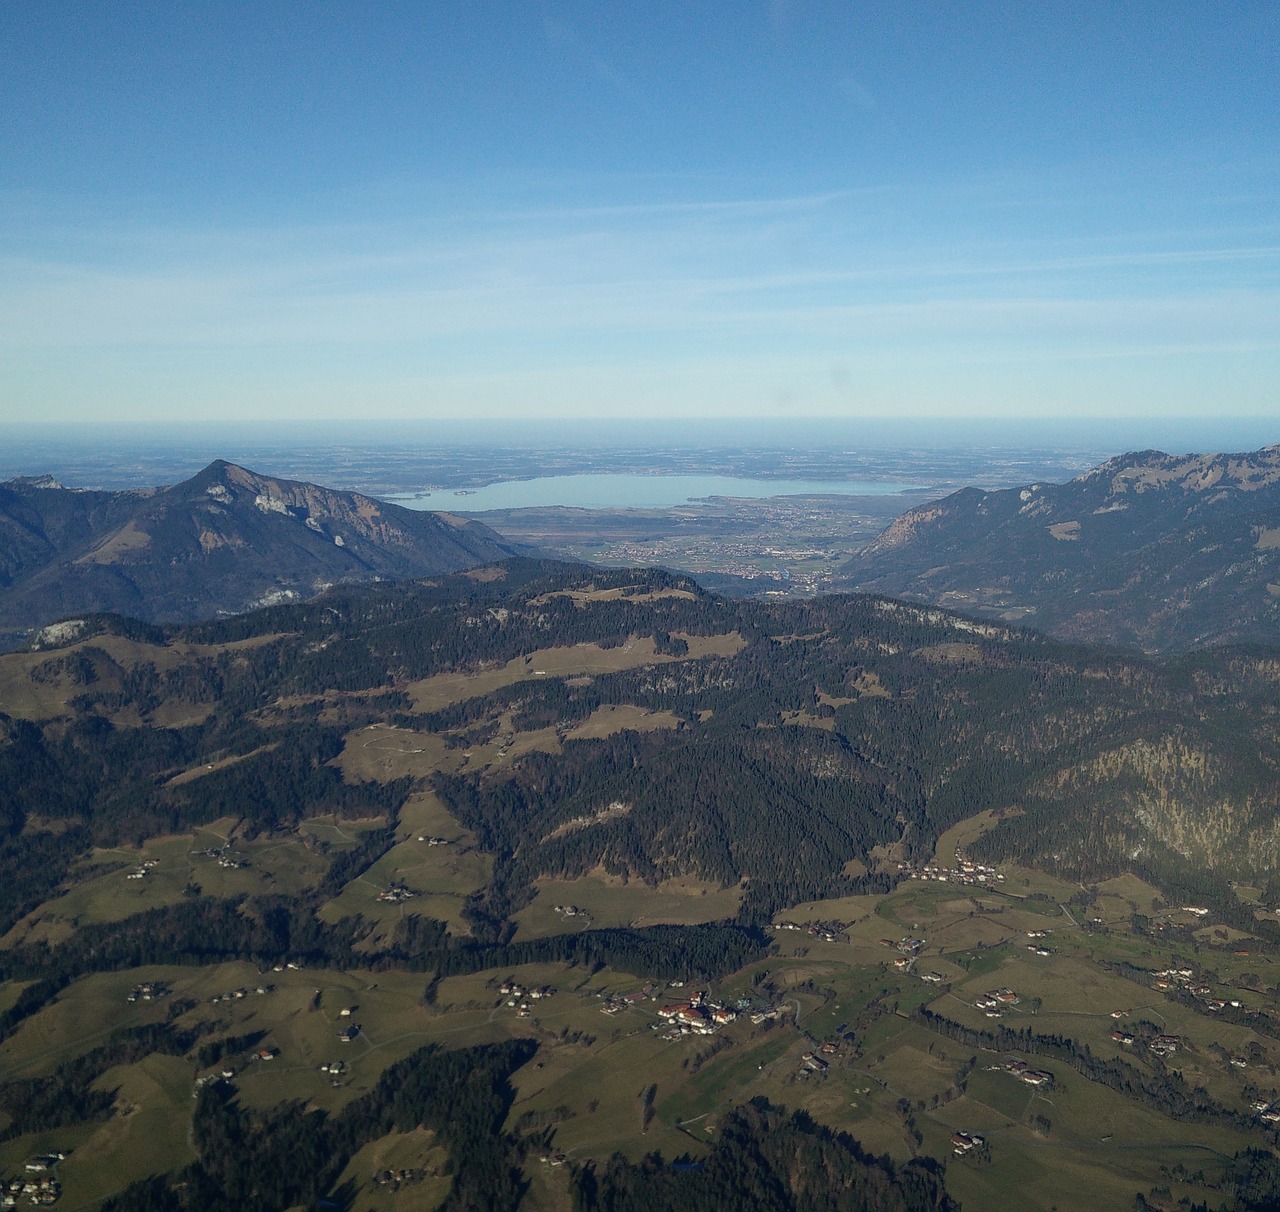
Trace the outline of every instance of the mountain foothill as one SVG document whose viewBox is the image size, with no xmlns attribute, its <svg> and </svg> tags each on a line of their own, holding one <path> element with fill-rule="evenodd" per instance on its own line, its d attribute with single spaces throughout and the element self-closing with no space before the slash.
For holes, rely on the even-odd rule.
<svg viewBox="0 0 1280 1212">
<path fill-rule="evenodd" d="M 1116 457 L 1064 484 L 1035 484 L 995 491 L 968 488 L 906 512 L 841 569 L 848 588 L 929 602 L 976 615 L 1025 624 L 1065 639 L 1130 647 L 1153 652 L 1174 652 L 1225 642 L 1275 643 L 1280 631 L 1280 445 L 1250 453 L 1174 456 L 1153 450 Z"/>
</svg>

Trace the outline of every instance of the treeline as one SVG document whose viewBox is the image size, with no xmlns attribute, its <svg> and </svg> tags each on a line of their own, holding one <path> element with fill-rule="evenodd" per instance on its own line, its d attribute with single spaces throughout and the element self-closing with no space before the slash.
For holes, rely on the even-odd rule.
<svg viewBox="0 0 1280 1212">
<path fill-rule="evenodd" d="M 257 832 L 290 826 L 310 815 L 394 816 L 409 794 L 410 781 L 347 783 L 331 762 L 342 750 L 342 732 L 305 720 L 264 729 L 249 721 L 216 716 L 205 723 L 183 728 L 121 727 L 96 714 L 45 726 L 0 715 L 0 933 L 55 892 L 76 860 L 91 846 L 138 844 L 155 835 L 184 831 L 226 816 L 236 816 Z M 228 758 L 238 759 L 186 782 L 171 784 L 175 773 Z M 42 824 L 37 830 L 25 828 L 33 818 Z"/>
<path fill-rule="evenodd" d="M 483 945 L 464 943 L 452 946 L 436 957 L 439 973 L 449 975 L 549 962 L 618 969 L 642 975 L 666 976 L 688 980 L 696 978 L 719 979 L 766 955 L 771 941 L 760 929 L 726 924 L 705 925 L 602 929 L 503 944 Z"/>
<path fill-rule="evenodd" d="M 767 730 L 701 727 L 685 732 L 619 733 L 599 741 L 567 742 L 561 754 L 530 754 L 520 761 L 507 779 L 438 775 L 434 786 L 453 814 L 497 857 L 489 913 L 500 920 L 521 906 L 539 875 L 573 879 L 597 867 L 651 883 L 679 875 L 692 875 L 728 887 L 750 876 L 745 920 L 762 921 L 779 906 L 828 894 L 846 862 L 865 857 L 872 847 L 897 839 L 902 801 L 839 737 L 814 729 Z"/>
<path fill-rule="evenodd" d="M 915 855 L 931 850 L 941 830 L 984 808 L 1021 808 L 974 845 L 974 853 L 1060 867 L 1079 879 L 1127 868 L 1242 921 L 1222 871 L 1164 848 L 1130 805 L 1139 795 L 1168 791 L 1192 814 L 1221 798 L 1266 810 L 1280 795 L 1264 660 L 1241 652 L 1166 664 L 1060 644 L 1014 629 L 958 623 L 944 612 L 871 598 L 836 596 L 805 602 L 732 602 L 707 595 L 679 574 L 510 561 L 493 580 L 454 575 L 433 581 L 339 588 L 315 602 L 162 633 L 166 638 L 213 644 L 255 637 L 263 642 L 213 654 L 207 648 L 163 672 L 112 663 L 100 644 L 48 655 L 44 677 L 71 679 L 88 695 L 111 692 L 141 710 L 173 693 L 214 706 L 204 723 L 182 728 L 124 727 L 92 714 L 42 725 L 0 719 L 0 930 L 52 893 L 86 846 L 138 841 L 233 814 L 254 829 L 284 828 L 317 813 L 395 816 L 410 784 L 346 784 L 333 764 L 344 735 L 305 696 L 336 688 L 383 689 L 380 706 L 340 704 L 352 717 L 394 706 L 400 722 L 446 730 L 463 745 L 510 719 L 518 730 L 566 725 L 609 703 L 675 712 L 678 729 L 568 742 L 560 754 L 529 753 L 483 778 L 441 775 L 436 788 L 494 859 L 494 880 L 467 907 L 477 948 L 506 945 L 513 915 L 540 876 L 573 878 L 597 867 L 651 883 L 690 874 L 726 887 L 746 881 L 739 925 L 759 924 L 785 904 L 871 888 L 843 874 L 875 848 L 905 835 Z M 404 711 L 404 681 L 436 672 L 489 666 L 542 647 L 652 635 L 661 649 L 676 651 L 679 633 L 723 634 L 731 630 L 748 641 L 736 655 L 630 669 L 571 686 L 559 678 L 530 680 L 424 717 Z M 1158 788 L 1145 773 L 1105 771 L 1098 760 L 1144 738 L 1173 738 L 1207 760 Z M 333 893 L 390 845 L 381 830 L 333 864 L 321 892 Z M 618 595 L 587 602 L 569 595 L 592 586 Z M 176 785 L 172 776 L 204 764 L 218 768 Z M 324 937 L 313 943 L 342 963 L 341 946 Z M 1253 857 L 1233 851 L 1231 864 L 1246 866 Z"/>
<path fill-rule="evenodd" d="M 169 1024 L 153 1024 L 114 1030 L 104 1043 L 81 1056 L 61 1064 L 49 1075 L 35 1078 L 10 1080 L 0 1084 L 0 1109 L 8 1113 L 12 1121 L 0 1134 L 0 1142 L 28 1134 L 110 1117 L 115 1101 L 115 1091 L 91 1089 L 91 1084 L 113 1067 L 135 1063 L 152 1054 L 182 1056 L 194 1047 L 201 1034 L 201 1028 L 179 1029 Z"/>
<path fill-rule="evenodd" d="M 1097 1058 L 1086 1045 L 1080 1045 L 1070 1038 L 1054 1034 L 1036 1034 L 1029 1028 L 986 1031 L 967 1027 L 921 1007 L 912 1013 L 912 1019 L 929 1029 L 972 1048 L 979 1048 L 998 1053 L 1021 1053 L 1046 1057 L 1063 1062 L 1087 1079 L 1105 1086 L 1173 1118 L 1189 1122 L 1212 1123 L 1240 1130 L 1258 1131 L 1259 1125 L 1256 1119 L 1233 1110 L 1216 1101 L 1203 1087 L 1192 1087 L 1178 1074 L 1163 1069 L 1148 1074 L 1121 1060 Z"/>
<path fill-rule="evenodd" d="M 687 1158 L 670 1164 L 654 1153 L 635 1165 L 616 1154 L 606 1165 L 583 1165 L 574 1174 L 573 1201 L 575 1212 L 701 1212 L 715 1208 L 750 1209 L 754 1212 L 955 1212 L 959 1207 L 946 1192 L 941 1166 L 930 1159 L 916 1159 L 896 1167 L 888 1157 L 872 1158 L 849 1136 L 819 1125 L 803 1112 L 789 1114 L 760 1097 L 725 1116 L 717 1142 L 706 1160 L 694 1162 Z"/>
<path fill-rule="evenodd" d="M 503 944 L 449 936 L 443 922 L 413 914 L 397 923 L 389 942 L 373 952 L 359 947 L 376 925 L 358 918 L 327 925 L 315 916 L 315 904 L 304 897 L 196 898 L 139 914 L 115 923 L 85 926 L 62 945 L 27 944 L 0 954 L 0 979 L 33 980 L 11 1007 L 0 1015 L 0 1039 L 4 1038 L 82 975 L 154 965 L 200 965 L 242 960 L 264 966 L 292 960 L 316 968 L 394 970 L 452 975 L 534 963 L 553 962 L 691 979 L 721 977 L 765 955 L 770 941 L 762 931 L 733 925 L 657 926 L 640 929 L 606 929 Z"/>
<path fill-rule="evenodd" d="M 514 1095 L 509 1076 L 531 1058 L 537 1047 L 531 1041 L 514 1041 L 450 1052 L 427 1046 L 385 1071 L 372 1091 L 333 1114 L 306 1110 L 301 1103 L 285 1103 L 261 1112 L 240 1107 L 229 1087 L 219 1082 L 202 1091 L 196 1106 L 193 1136 L 199 1160 L 172 1177 L 158 1176 L 133 1185 L 103 1205 L 104 1212 L 241 1212 L 246 1208 L 277 1209 L 314 1205 L 326 1196 L 340 1206 L 348 1206 L 355 1188 L 334 1189 L 349 1160 L 359 1149 L 393 1131 L 407 1132 L 419 1127 L 430 1129 L 447 1152 L 452 1184 L 442 1207 L 449 1211 L 515 1208 L 524 1194 L 516 1143 L 502 1129 Z"/>
<path fill-rule="evenodd" d="M 550 644 L 595 643 L 607 648 L 620 646 L 633 635 L 680 631 L 714 635 L 734 628 L 735 605 L 705 594 L 688 578 L 656 569 L 611 570 L 514 559 L 499 566 L 506 574 L 486 582 L 461 574 L 419 582 L 336 589 L 306 605 L 278 608 L 213 624 L 199 624 L 174 633 L 200 643 L 221 643 L 288 631 L 300 641 L 276 650 L 276 665 L 261 690 L 275 694 L 367 689 L 397 678 L 420 678 L 490 662 L 503 662 Z M 584 609 L 564 592 L 591 587 L 625 591 L 617 598 L 594 600 Z M 693 595 L 645 600 L 647 595 L 675 588 Z"/>
</svg>

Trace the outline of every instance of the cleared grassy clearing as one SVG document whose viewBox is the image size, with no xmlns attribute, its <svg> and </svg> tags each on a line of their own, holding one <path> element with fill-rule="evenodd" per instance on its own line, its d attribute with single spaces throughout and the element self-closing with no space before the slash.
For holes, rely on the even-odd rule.
<svg viewBox="0 0 1280 1212">
<path fill-rule="evenodd" d="M 871 919 L 883 897 L 867 895 L 804 902 L 778 912 L 774 918 L 775 922 L 785 921 L 799 923 L 811 921 L 837 921 L 847 926 Z"/>
<path fill-rule="evenodd" d="M 459 751 L 449 749 L 442 735 L 397 728 L 387 725 L 375 724 L 349 733 L 345 738 L 343 751 L 333 763 L 342 771 L 345 781 L 352 783 L 367 781 L 389 782 L 402 777 L 425 778 L 438 770 L 451 771 L 457 769 L 461 759 Z"/>
<path fill-rule="evenodd" d="M 554 591 L 541 596 L 529 599 L 529 606 L 543 605 L 557 598 L 566 598 L 581 606 L 594 602 L 622 600 L 638 603 L 649 603 L 664 599 L 697 600 L 697 595 L 691 591 L 675 588 L 670 588 L 637 593 L 638 585 L 599 589 L 592 587 L 580 590 L 566 590 Z"/>
<path fill-rule="evenodd" d="M 178 786 L 195 781 L 211 773 L 222 770 L 273 751 L 277 746 L 273 744 L 266 744 L 244 754 L 231 755 L 211 763 L 203 763 L 169 778 L 164 785 L 169 787 Z"/>
<path fill-rule="evenodd" d="M 401 809 L 396 835 L 402 840 L 319 910 L 319 917 L 330 924 L 346 916 L 359 915 L 371 921 L 393 923 L 412 913 L 447 922 L 453 933 L 467 933 L 468 927 L 460 913 L 466 897 L 486 884 L 492 875 L 492 857 L 476 849 L 473 834 L 463 829 L 432 791 L 418 792 Z M 405 886 L 417 895 L 399 903 L 379 901 L 377 896 L 393 885 Z M 445 845 L 430 845 L 430 838 L 445 838 Z"/>
<path fill-rule="evenodd" d="M 600 739 L 622 731 L 649 732 L 676 728 L 683 722 L 670 711 L 653 712 L 635 705 L 605 705 L 598 708 L 583 722 L 565 734 L 565 740 Z"/>
<path fill-rule="evenodd" d="M 935 850 L 934 864 L 950 870 L 956 867 L 956 850 L 963 854 L 974 841 L 1000 824 L 1000 817 L 992 810 L 988 809 L 951 827 L 939 837 Z"/>
<path fill-rule="evenodd" d="M 0 655 L 0 698 L 8 715 L 35 721 L 46 720 L 71 713 L 70 700 L 91 688 L 65 673 L 50 674 L 39 669 L 68 657 L 76 657 L 89 647 L 104 652 L 117 664 L 127 669 L 149 663 L 162 673 L 199 658 L 210 658 L 222 653 L 273 642 L 281 637 L 269 636 L 223 645 L 202 645 L 188 644 L 156 645 L 130 640 L 120 636 L 99 635 L 51 651 L 7 653 Z M 156 722 L 164 726 L 174 727 L 203 720 L 212 709 L 210 705 L 174 702 L 157 714 Z M 92 689 L 109 688 L 104 680 L 92 683 Z"/>
<path fill-rule="evenodd" d="M 419 712 L 434 711 L 468 699 L 487 695 L 496 690 L 526 679 L 606 674 L 636 667 L 699 659 L 710 656 L 732 656 L 747 643 L 738 632 L 715 636 L 680 636 L 688 645 L 688 653 L 679 657 L 656 653 L 652 636 L 634 637 L 617 648 L 607 649 L 593 643 L 543 649 L 511 660 L 499 667 L 475 673 L 447 673 L 409 683 L 404 687 Z"/>
<path fill-rule="evenodd" d="M 914 883 L 890 895 L 810 903 L 781 912 L 778 919 L 846 921 L 853 943 L 825 944 L 798 932 L 779 932 L 780 952 L 719 984 L 718 997 L 761 996 L 754 979 L 762 974 L 799 1017 L 765 1029 L 741 1020 L 715 1037 L 666 1042 L 651 1026 L 666 991 L 616 1015 L 601 1014 L 602 994 L 637 990 L 642 977 L 549 964 L 449 978 L 439 984 L 432 1006 L 421 1001 L 430 974 L 310 971 L 259 973 L 250 965 L 154 969 L 84 978 L 0 1045 L 0 1070 L 19 1076 L 41 1072 L 91 1047 L 117 1026 L 163 1020 L 169 1000 L 127 1004 L 124 995 L 141 979 L 162 979 L 199 1004 L 179 1021 L 217 1024 L 211 1038 L 260 1030 L 281 1055 L 270 1063 L 233 1057 L 239 1096 L 247 1106 L 268 1106 L 290 1097 L 333 1111 L 372 1087 L 387 1066 L 428 1042 L 455 1048 L 517 1036 L 537 1039 L 540 1050 L 512 1079 L 518 1093 L 508 1126 L 553 1122 L 555 1146 L 579 1160 L 620 1151 L 633 1160 L 657 1148 L 668 1157 L 706 1149 L 725 1110 L 759 1093 L 851 1133 L 867 1148 L 905 1161 L 914 1152 L 896 1101 L 909 1098 L 926 1150 L 947 1160 L 952 1193 L 974 1207 L 1129 1208 L 1134 1194 L 1168 1182 L 1160 1166 L 1208 1167 L 1260 1137 L 1174 1122 L 1041 1057 L 1035 1063 L 1058 1074 L 1055 1088 L 1039 1093 L 1005 1074 L 985 1071 L 998 1058 L 980 1051 L 965 1096 L 946 1102 L 958 1068 L 975 1053 L 900 1016 L 928 998 L 948 1017 L 987 1031 L 995 1025 L 971 1005 L 976 994 L 1007 984 L 1024 998 L 998 1025 L 1067 1034 L 1096 1052 L 1143 1064 L 1110 1040 L 1111 1009 L 1127 1009 L 1186 1039 L 1175 1066 L 1233 1106 L 1245 1081 L 1275 1084 L 1266 1068 L 1231 1069 L 1216 1049 L 1280 1052 L 1274 1042 L 1178 1005 L 1101 967 L 1119 958 L 1159 968 L 1190 952 L 1190 944 L 1079 930 L 1047 903 Z M 682 882 L 651 889 L 595 876 L 545 883 L 517 920 L 521 938 L 581 926 L 550 908 L 571 903 L 588 910 L 590 927 L 640 920 L 707 920 L 734 912 L 739 892 Z M 137 1111 L 63 1136 L 89 1161 L 116 1148 L 131 1176 L 147 1164 L 149 1143 L 179 1155 L 190 1112 L 191 1062 L 157 1057 L 109 1075 Z M 432 795 L 420 795 L 405 804 L 395 847 L 330 905 L 325 916 L 393 881 L 438 889 L 406 902 L 404 912 L 432 912 L 433 896 L 457 905 L 469 880 L 488 876 L 455 868 L 468 838 Z M 373 1168 L 418 1165 L 432 1146 L 411 1134 L 372 1145 L 348 1168 L 362 1209 L 429 1207 L 443 1196 L 443 1178 L 393 1193 L 368 1185 Z M 842 1029 L 855 1031 L 862 1057 L 839 1053 L 825 1074 L 799 1077 L 799 1054 Z M 559 990 L 521 1019 L 496 990 L 506 976 Z M 956 1128 L 988 1134 L 994 1159 L 988 1167 L 950 1157 L 949 1133 Z M 567 1197 L 562 1174 L 532 1161 L 532 1190 L 551 1208 Z M 879 941 L 910 933 L 927 941 L 913 973 L 887 966 L 899 954 Z M 1248 967 L 1272 982 L 1280 961 L 1214 950 L 1195 962 Z M 346 845 L 377 822 L 313 821 L 306 831 Z M 1051 928 L 1050 957 L 1025 951 L 1025 930 Z M 212 1005 L 210 997 L 263 982 L 271 992 Z M 957 998 L 919 980 L 918 971 L 939 971 L 954 982 Z M 363 1029 L 353 1044 L 338 1043 L 338 1029 L 353 1020 Z M 655 1085 L 654 1116 L 645 1127 L 643 1094 Z M 337 1080 L 317 1068 L 336 1059 L 347 1067 Z M 454 844 L 429 848 L 419 835 L 446 837 Z M 19 1146 L 26 1154 L 58 1143 L 42 1139 Z M 1209 1193 L 1183 1185 L 1177 1189 L 1197 1201 Z M 139 1134 L 148 1114 L 165 1122 Z"/>
<path fill-rule="evenodd" d="M 73 887 L 63 895 L 51 899 L 23 918 L 0 942 L 2 948 L 48 936 L 50 926 L 60 926 L 54 937 L 67 937 L 77 926 L 116 922 L 133 915 L 180 902 L 188 885 L 198 886 L 204 895 L 223 897 L 271 893 L 294 895 L 316 885 L 329 865 L 324 857 L 309 850 L 297 836 L 272 836 L 233 844 L 237 859 L 244 864 L 238 868 L 222 867 L 214 857 L 201 852 L 225 845 L 228 837 L 234 837 L 235 822 L 225 821 L 187 834 L 153 839 L 140 848 L 124 847 L 94 851 L 73 877 Z M 140 869 L 147 872 L 141 880 L 128 877 Z"/>
<path fill-rule="evenodd" d="M 1101 896 L 1117 898 L 1128 905 L 1130 911 L 1150 916 L 1156 912 L 1155 904 L 1163 899 L 1158 890 L 1135 875 L 1127 874 L 1098 883 L 1097 887 Z"/>
<path fill-rule="evenodd" d="M 153 1055 L 136 1064 L 109 1070 L 95 1084 L 95 1088 L 117 1091 L 117 1113 L 88 1137 L 58 1169 L 65 1187 L 64 1200 L 70 1207 L 156 1173 L 166 1173 L 196 1159 L 188 1138 L 194 1103 L 190 1092 L 195 1065 L 181 1058 Z"/>
<path fill-rule="evenodd" d="M 357 1206 L 370 1212 L 412 1212 L 417 1209 L 430 1210 L 442 1203 L 452 1183 L 452 1176 L 445 1173 L 448 1163 L 447 1151 L 435 1141 L 434 1133 L 423 1128 L 404 1133 L 394 1132 L 367 1145 L 353 1156 L 337 1182 L 340 1188 L 349 1183 L 358 1191 Z M 423 1181 L 407 1185 L 395 1191 L 376 1182 L 373 1175 L 388 1170 L 421 1169 L 428 1175 Z"/>
<path fill-rule="evenodd" d="M 663 881 L 653 889 L 637 881 L 624 883 L 620 878 L 598 873 L 573 880 L 540 880 L 534 900 L 512 918 L 517 924 L 517 939 L 534 938 L 613 926 L 669 924 L 694 924 L 730 918 L 737 912 L 743 892 L 742 887 L 723 888 L 688 876 Z M 571 918 L 555 911 L 555 906 L 575 906 L 584 913 Z"/>
<path fill-rule="evenodd" d="M 392 922 L 414 913 L 446 921 L 454 933 L 465 933 L 468 928 L 460 913 L 466 897 L 486 884 L 492 873 L 492 857 L 462 843 L 431 846 L 414 838 L 396 845 L 319 910 L 318 915 L 322 921 L 333 923 L 347 916 L 359 915 L 371 921 Z M 417 894 L 410 899 L 399 902 L 380 901 L 378 897 L 393 885 L 401 885 Z"/>
</svg>

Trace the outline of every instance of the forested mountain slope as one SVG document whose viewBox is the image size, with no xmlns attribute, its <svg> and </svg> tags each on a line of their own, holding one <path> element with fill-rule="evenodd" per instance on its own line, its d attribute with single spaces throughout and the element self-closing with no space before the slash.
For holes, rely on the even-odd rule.
<svg viewBox="0 0 1280 1212">
<path fill-rule="evenodd" d="M 420 576 L 484 564 L 527 550 L 479 523 L 447 515 L 408 510 L 355 494 L 260 475 L 218 460 L 191 479 L 171 487 L 137 492 L 102 492 L 65 489 L 47 478 L 10 481 L 0 486 L 0 632 L 19 633 L 77 613 L 112 610 L 151 620 L 190 620 L 246 610 L 269 602 L 308 598 L 337 582 Z"/>
<path fill-rule="evenodd" d="M 925 601 L 1008 621 L 1020 620 L 1061 638 L 1131 646 L 1150 651 L 1179 651 L 1223 641 L 1280 642 L 1280 445 L 1250 453 L 1176 456 L 1150 451 L 1119 456 L 1063 485 L 1037 484 L 992 493 L 969 488 L 904 514 L 842 569 L 851 588 Z"/>
<path fill-rule="evenodd" d="M 399 785 L 346 782 L 335 770 L 359 728 L 379 721 L 440 746 L 428 783 L 493 859 L 492 877 L 469 905 L 475 930 L 497 939 L 538 879 L 600 870 L 651 883 L 682 875 L 745 890 L 744 914 L 759 917 L 786 903 L 854 888 L 891 845 L 904 857 L 927 856 L 943 829 L 988 807 L 1009 817 L 985 842 L 1082 879 L 1132 868 L 1189 889 L 1244 876 L 1265 880 L 1280 864 L 1276 698 L 1280 661 L 1272 651 L 1224 650 L 1163 663 L 1061 644 L 1030 633 L 893 601 L 851 595 L 784 603 L 735 602 L 703 594 L 692 581 L 652 571 L 614 572 L 520 561 L 470 575 L 332 591 L 316 601 L 163 632 L 106 617 L 87 620 L 88 632 L 64 648 L 0 659 L 0 702 L 9 712 L 1 755 L 9 854 L 181 830 L 237 810 L 254 829 L 270 829 L 317 812 L 393 812 Z M 208 762 L 217 768 L 198 780 L 173 782 L 171 772 Z M 32 819 L 58 823 L 57 839 L 28 827 Z"/>
<path fill-rule="evenodd" d="M 1280 850 L 1276 650 L 1238 647 L 1164 660 L 1080 646 L 918 605 L 855 595 L 803 601 L 728 601 L 673 574 L 518 560 L 424 580 L 335 587 L 314 600 L 183 626 L 91 614 L 77 632 L 0 661 L 0 1166 L 72 1149 L 56 1166 L 68 1205 L 215 1212 L 234 1206 L 374 1206 L 397 1184 L 422 1207 L 681 1209 L 729 1198 L 785 1210 L 996 1206 L 1038 1173 L 1036 1208 L 1121 1206 L 1170 1179 L 1169 1158 L 1196 1159 L 1178 1187 L 1214 1207 L 1274 1206 L 1273 1144 L 1280 1027 L 1274 1013 Z M 932 858 L 945 830 L 948 882 L 900 878 Z M 963 850 L 1001 862 L 967 883 L 954 858 Z M 997 1028 L 986 1010 L 994 991 L 1017 1006 Z"/>
</svg>

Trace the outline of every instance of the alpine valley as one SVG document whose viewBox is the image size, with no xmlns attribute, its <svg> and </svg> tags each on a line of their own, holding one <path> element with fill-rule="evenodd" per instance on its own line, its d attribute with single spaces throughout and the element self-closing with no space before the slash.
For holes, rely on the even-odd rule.
<svg viewBox="0 0 1280 1212">
<path fill-rule="evenodd" d="M 0 663 L 0 1166 L 14 1198 L 118 1212 L 261 1208 L 665 1210 L 1262 1209 L 1280 1207 L 1280 698 L 1271 591 L 1276 448 L 1246 457 L 1127 456 L 1065 485 L 960 494 L 903 516 L 854 563 L 850 577 L 907 596 L 724 599 L 679 572 L 602 568 L 530 557 L 485 528 L 215 464 L 178 488 L 139 494 L 80 493 L 15 481 L 5 486 L 6 620 L 41 636 Z"/>
</svg>

